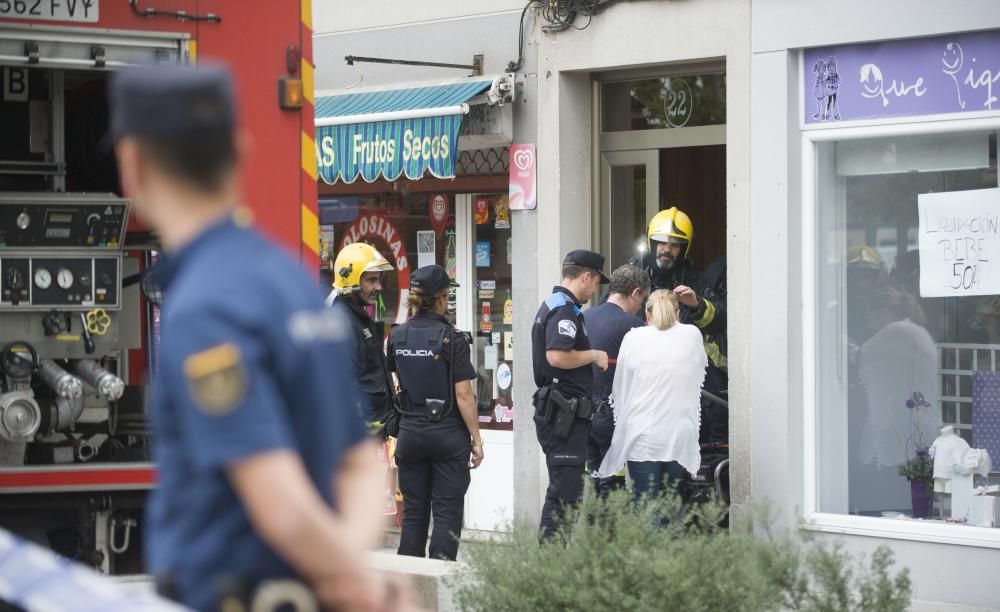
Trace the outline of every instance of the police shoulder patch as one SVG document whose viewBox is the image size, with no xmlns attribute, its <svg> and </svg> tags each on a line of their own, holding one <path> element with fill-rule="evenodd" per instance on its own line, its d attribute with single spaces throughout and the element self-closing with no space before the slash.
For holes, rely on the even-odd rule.
<svg viewBox="0 0 1000 612">
<path fill-rule="evenodd" d="M 567 320 L 561 320 L 558 324 L 558 330 L 559 334 L 571 337 L 575 337 L 577 333 L 577 329 L 576 325 L 573 321 Z"/>
<path fill-rule="evenodd" d="M 187 384 L 197 409 L 210 416 L 220 416 L 231 412 L 244 399 L 248 385 L 248 378 L 239 348 L 235 343 L 230 342 L 215 346 L 189 356 L 184 360 L 183 369 Z"/>
</svg>

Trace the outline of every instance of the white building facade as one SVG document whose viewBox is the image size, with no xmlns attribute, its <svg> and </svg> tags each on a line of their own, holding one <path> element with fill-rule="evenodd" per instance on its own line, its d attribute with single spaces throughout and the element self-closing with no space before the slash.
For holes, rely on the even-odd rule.
<svg viewBox="0 0 1000 612">
<path fill-rule="evenodd" d="M 562 30 L 535 7 L 522 16 L 524 2 L 368 3 L 363 11 L 343 10 L 343 3 L 314 3 L 316 98 L 385 91 L 404 98 L 410 90 L 500 76 L 519 56 L 513 99 L 498 110 L 479 91 L 460 141 L 455 179 L 337 181 L 319 191 L 328 202 L 330 242 L 337 246 L 366 213 L 384 217 L 401 236 L 411 265 L 452 262 L 459 283 L 454 315 L 459 327 L 473 332 L 487 460 L 474 476 L 467 500 L 466 527 L 498 530 L 515 515 L 537 519 L 548 482 L 533 423 L 530 330 L 537 307 L 557 282 L 563 254 L 578 247 L 601 250 L 611 271 L 636 253 L 651 215 L 677 204 L 695 223 L 694 256 L 698 268 L 721 256 L 728 257 L 728 329 L 730 484 L 735 514 L 745 516 L 753 504 L 767 501 L 782 526 L 841 539 L 850 551 L 868 552 L 885 543 L 912 572 L 916 598 L 939 610 L 951 603 L 990 609 L 999 602 L 987 577 L 1000 570 L 1000 530 L 973 524 L 948 524 L 954 492 L 935 504 L 928 519 L 913 520 L 912 492 L 897 466 L 933 441 L 944 422 L 974 446 L 987 446 L 993 377 L 1000 346 L 986 261 L 974 273 L 964 271 L 973 253 L 963 255 L 959 281 L 971 289 L 938 297 L 920 283 L 932 270 L 921 254 L 920 210 L 942 211 L 932 195 L 996 189 L 997 106 L 989 91 L 1000 91 L 997 37 L 1000 15 L 988 0 L 963 1 L 961 11 L 930 2 L 787 2 L 783 0 L 618 1 Z M 537 153 L 537 209 L 504 212 L 508 163 L 505 151 L 513 143 L 534 143 Z M 348 67 L 344 55 L 466 64 L 482 55 L 481 78 L 460 69 L 360 63 Z M 943 57 L 949 41 L 978 51 L 950 76 Z M 443 231 L 425 218 L 438 194 L 449 202 Z M 435 246 L 421 248 L 417 233 L 437 232 Z M 916 70 L 932 51 L 937 64 Z"/>
</svg>

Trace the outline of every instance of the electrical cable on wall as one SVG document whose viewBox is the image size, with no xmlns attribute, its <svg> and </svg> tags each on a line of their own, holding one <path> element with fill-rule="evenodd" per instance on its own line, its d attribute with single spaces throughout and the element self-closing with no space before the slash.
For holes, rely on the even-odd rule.
<svg viewBox="0 0 1000 612">
<path fill-rule="evenodd" d="M 618 0 L 530 0 L 522 11 L 519 25 L 518 48 L 518 58 L 508 64 L 507 72 L 513 73 L 520 69 L 524 61 L 524 19 L 529 9 L 536 5 L 541 6 L 540 14 L 545 24 L 542 28 L 543 32 L 550 33 L 555 33 L 571 29 L 582 30 L 587 28 L 591 23 L 594 16 Z M 586 22 L 581 25 L 576 24 L 577 17 L 586 17 Z"/>
</svg>

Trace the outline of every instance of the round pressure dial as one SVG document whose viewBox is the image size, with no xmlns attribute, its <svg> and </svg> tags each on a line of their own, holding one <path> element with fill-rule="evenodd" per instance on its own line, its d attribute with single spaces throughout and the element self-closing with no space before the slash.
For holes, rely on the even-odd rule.
<svg viewBox="0 0 1000 612">
<path fill-rule="evenodd" d="M 45 268 L 39 268 L 35 271 L 34 278 L 35 285 L 40 289 L 45 290 L 51 286 L 52 280 L 51 272 Z"/>
<path fill-rule="evenodd" d="M 73 286 L 74 278 L 73 274 L 68 268 L 61 268 L 57 273 L 57 278 L 56 278 L 58 286 L 63 289 L 68 289 Z"/>
</svg>

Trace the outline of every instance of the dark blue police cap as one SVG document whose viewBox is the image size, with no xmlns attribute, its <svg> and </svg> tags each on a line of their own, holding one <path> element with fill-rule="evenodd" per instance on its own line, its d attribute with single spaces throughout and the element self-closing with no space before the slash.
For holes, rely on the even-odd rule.
<svg viewBox="0 0 1000 612">
<path fill-rule="evenodd" d="M 436 294 L 444 291 L 450 287 L 456 287 L 460 286 L 449 277 L 445 268 L 439 265 L 430 265 L 417 269 L 411 277 L 410 282 L 412 288 L 417 290 L 422 293 L 430 295 Z"/>
<path fill-rule="evenodd" d="M 212 132 L 233 133 L 235 126 L 235 111 L 233 85 L 228 70 L 218 65 L 206 64 L 191 68 L 168 64 L 126 68 L 119 72 L 111 79 L 109 87 L 109 100 L 111 112 L 111 138 L 116 141 L 126 135 L 151 138 L 182 137 Z"/>
<path fill-rule="evenodd" d="M 574 250 L 567 254 L 563 262 L 563 266 L 577 266 L 591 269 L 598 272 L 601 278 L 601 284 L 608 284 L 610 280 L 603 271 L 605 260 L 604 256 L 598 253 L 587 250 Z"/>
</svg>

